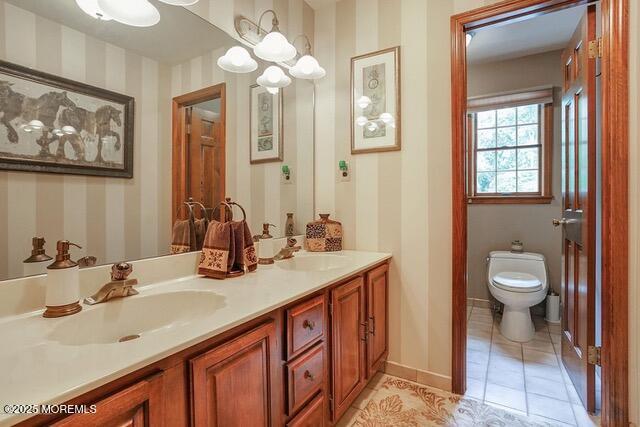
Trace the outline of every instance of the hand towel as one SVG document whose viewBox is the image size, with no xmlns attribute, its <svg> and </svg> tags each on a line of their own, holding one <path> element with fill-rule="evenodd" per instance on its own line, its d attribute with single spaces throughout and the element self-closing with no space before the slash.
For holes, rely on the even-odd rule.
<svg viewBox="0 0 640 427">
<path fill-rule="evenodd" d="M 232 228 L 229 222 L 223 223 L 216 221 L 210 221 L 205 237 L 198 269 L 198 273 L 209 277 L 220 279 L 224 279 L 231 270 L 234 262 L 235 254 L 235 241 L 232 235 Z"/>
<path fill-rule="evenodd" d="M 257 270 L 257 257 L 251 233 L 246 221 L 242 220 L 243 221 L 232 221 L 231 225 L 234 242 L 235 254 L 234 258 L 233 271 L 245 271 L 245 269 L 250 272 Z"/>
<path fill-rule="evenodd" d="M 192 246 L 195 242 L 195 233 L 189 220 L 177 220 L 174 224 L 172 232 L 172 243 L 170 249 L 171 254 L 175 254 L 189 252 L 192 250 Z"/>
<path fill-rule="evenodd" d="M 200 219 L 195 219 L 194 223 L 195 233 L 195 239 L 196 245 L 195 250 L 201 250 L 203 246 L 204 241 L 207 230 L 207 221 L 204 217 Z"/>
</svg>

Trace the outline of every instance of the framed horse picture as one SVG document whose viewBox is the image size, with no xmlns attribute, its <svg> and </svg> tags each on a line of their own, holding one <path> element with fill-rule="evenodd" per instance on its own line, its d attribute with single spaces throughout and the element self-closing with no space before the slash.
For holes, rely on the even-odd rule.
<svg viewBox="0 0 640 427">
<path fill-rule="evenodd" d="M 134 98 L 99 88 L 3 61 L 0 61 L 0 170 L 9 170 L 132 178 L 133 172 Z"/>
</svg>

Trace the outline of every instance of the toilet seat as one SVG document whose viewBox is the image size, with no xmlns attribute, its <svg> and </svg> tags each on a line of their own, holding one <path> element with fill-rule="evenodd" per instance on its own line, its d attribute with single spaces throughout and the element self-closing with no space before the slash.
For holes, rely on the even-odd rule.
<svg viewBox="0 0 640 427">
<path fill-rule="evenodd" d="M 495 275 L 492 279 L 493 284 L 498 288 L 506 291 L 524 293 L 535 292 L 541 290 L 543 286 L 539 279 L 532 275 L 527 273 L 517 272 L 502 272 Z"/>
</svg>

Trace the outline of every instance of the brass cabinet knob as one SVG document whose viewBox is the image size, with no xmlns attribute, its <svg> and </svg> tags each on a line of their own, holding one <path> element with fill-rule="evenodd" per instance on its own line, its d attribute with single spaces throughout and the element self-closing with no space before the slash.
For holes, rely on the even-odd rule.
<svg viewBox="0 0 640 427">
<path fill-rule="evenodd" d="M 312 330 L 315 328 L 315 322 L 310 320 L 304 320 L 303 324 L 303 328 L 308 329 L 311 331 Z"/>
<path fill-rule="evenodd" d="M 312 381 L 314 380 L 314 376 L 309 370 L 305 370 L 304 374 L 304 378 L 310 380 L 308 381 Z"/>
</svg>

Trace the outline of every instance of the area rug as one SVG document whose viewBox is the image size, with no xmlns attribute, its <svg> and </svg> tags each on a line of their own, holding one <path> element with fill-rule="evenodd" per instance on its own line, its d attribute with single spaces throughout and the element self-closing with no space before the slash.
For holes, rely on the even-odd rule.
<svg viewBox="0 0 640 427">
<path fill-rule="evenodd" d="M 463 397 L 393 377 L 387 377 L 378 390 L 365 404 L 351 425 L 365 427 L 380 427 L 387 426 L 402 427 L 425 426 L 446 426 L 465 427 L 469 426 L 512 427 L 542 427 L 557 426 L 554 424 L 536 421 L 484 404 L 474 399 Z"/>
</svg>

